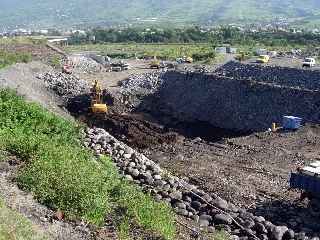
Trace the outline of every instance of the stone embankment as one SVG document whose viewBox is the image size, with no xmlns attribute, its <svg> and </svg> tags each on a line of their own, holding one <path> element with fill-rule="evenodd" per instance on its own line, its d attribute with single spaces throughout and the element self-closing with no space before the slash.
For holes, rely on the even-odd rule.
<svg viewBox="0 0 320 240">
<path fill-rule="evenodd" d="M 207 194 L 196 186 L 188 183 L 187 180 L 173 176 L 162 169 L 155 163 L 146 157 L 116 139 L 103 129 L 93 128 L 87 128 L 84 134 L 84 145 L 94 150 L 97 155 L 106 154 L 110 155 L 115 163 L 121 175 L 128 180 L 140 185 L 143 189 L 152 194 L 156 200 L 166 202 L 172 206 L 176 213 L 185 217 L 190 218 L 197 222 L 201 228 L 205 229 L 210 232 L 222 229 L 230 233 L 232 239 L 239 239 L 243 240 L 252 239 L 258 239 L 265 240 L 269 239 L 276 240 L 288 240 L 292 239 L 301 240 L 307 239 L 306 234 L 302 232 L 297 233 L 285 226 L 277 226 L 268 221 L 263 217 L 259 216 L 255 216 L 243 209 L 239 208 L 219 197 Z M 319 238 L 312 238 L 315 240 Z"/>
</svg>

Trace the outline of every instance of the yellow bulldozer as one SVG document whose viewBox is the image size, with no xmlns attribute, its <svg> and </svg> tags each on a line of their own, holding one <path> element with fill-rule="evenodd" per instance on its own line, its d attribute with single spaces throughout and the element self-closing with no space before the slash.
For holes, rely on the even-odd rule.
<svg viewBox="0 0 320 240">
<path fill-rule="evenodd" d="M 107 113 L 108 109 L 106 104 L 103 103 L 102 98 L 103 94 L 102 93 L 102 89 L 100 84 L 98 80 L 95 80 L 92 86 L 91 91 L 91 104 L 90 109 L 92 113 Z"/>
</svg>

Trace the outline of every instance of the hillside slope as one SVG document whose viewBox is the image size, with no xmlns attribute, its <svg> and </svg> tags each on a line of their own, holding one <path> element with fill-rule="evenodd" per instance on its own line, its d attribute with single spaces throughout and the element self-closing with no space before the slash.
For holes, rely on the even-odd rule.
<svg viewBox="0 0 320 240">
<path fill-rule="evenodd" d="M 295 0 L 230 0 L 226 1 L 222 0 L 126 0 L 68 0 L 70 1 L 60 0 L 53 1 L 45 0 L 27 0 L 23 1 L 15 0 L 2 0 L 0 12 L 0 28 L 4 26 L 26 25 L 29 26 L 72 26 L 80 24 L 98 24 L 133 23 L 136 18 L 144 19 L 157 18 L 158 22 L 189 23 L 204 23 L 209 21 L 216 22 L 249 21 L 264 20 L 277 17 L 285 17 L 317 20 L 320 19 L 320 2 L 317 0 L 307 0 L 303 1 Z"/>
</svg>

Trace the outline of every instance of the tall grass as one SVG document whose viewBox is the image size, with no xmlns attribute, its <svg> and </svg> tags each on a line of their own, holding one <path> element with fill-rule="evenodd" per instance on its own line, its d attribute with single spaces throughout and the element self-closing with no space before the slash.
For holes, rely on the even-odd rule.
<svg viewBox="0 0 320 240">
<path fill-rule="evenodd" d="M 166 239 L 174 239 L 175 231 L 174 216 L 169 207 L 164 204 L 154 202 L 151 197 L 143 193 L 120 178 L 112 162 L 108 157 L 96 160 L 90 151 L 81 146 L 80 139 L 80 133 L 81 127 L 73 123 L 55 116 L 35 104 L 26 103 L 22 98 L 7 90 L 0 90 L 0 147 L 24 160 L 26 164 L 19 174 L 17 180 L 21 188 L 33 192 L 39 201 L 54 209 L 58 209 L 64 212 L 69 219 L 84 219 L 91 224 L 101 225 L 107 215 L 120 208 L 125 209 L 126 217 L 134 219 L 139 225 L 147 230 L 151 230 L 161 235 Z"/>
<path fill-rule="evenodd" d="M 0 68 L 7 67 L 5 66 L 11 65 L 17 63 L 27 63 L 31 61 L 32 57 L 30 53 L 11 53 L 4 51 L 0 51 Z"/>
</svg>

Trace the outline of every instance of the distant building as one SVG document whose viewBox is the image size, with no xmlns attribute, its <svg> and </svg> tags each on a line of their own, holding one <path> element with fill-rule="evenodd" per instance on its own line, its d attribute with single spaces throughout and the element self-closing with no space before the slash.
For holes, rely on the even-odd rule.
<svg viewBox="0 0 320 240">
<path fill-rule="evenodd" d="M 61 46 L 65 46 L 68 45 L 68 38 L 55 38 L 51 39 L 48 39 L 48 43 L 56 44 Z"/>
<path fill-rule="evenodd" d="M 216 47 L 215 49 L 216 53 L 222 54 L 226 54 L 227 52 L 227 47 Z"/>
<path fill-rule="evenodd" d="M 255 53 L 257 54 L 255 55 L 267 55 L 268 54 L 268 50 L 266 49 L 257 49 Z"/>
</svg>

